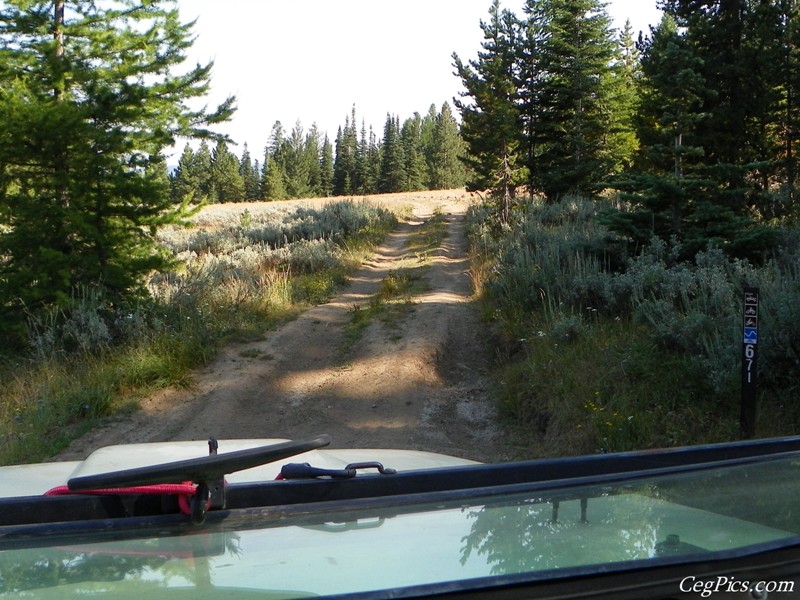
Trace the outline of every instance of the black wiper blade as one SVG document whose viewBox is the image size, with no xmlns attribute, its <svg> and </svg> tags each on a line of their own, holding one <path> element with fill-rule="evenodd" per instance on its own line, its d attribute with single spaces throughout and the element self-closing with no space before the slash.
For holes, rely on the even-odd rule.
<svg viewBox="0 0 800 600">
<path fill-rule="evenodd" d="M 260 447 L 143 467 L 72 478 L 67 483 L 69 489 L 76 492 L 101 489 L 140 486 L 191 481 L 195 483 L 206 482 L 221 478 L 228 474 L 274 462 L 331 444 L 331 437 L 324 434 L 313 438 L 291 441 Z"/>
</svg>

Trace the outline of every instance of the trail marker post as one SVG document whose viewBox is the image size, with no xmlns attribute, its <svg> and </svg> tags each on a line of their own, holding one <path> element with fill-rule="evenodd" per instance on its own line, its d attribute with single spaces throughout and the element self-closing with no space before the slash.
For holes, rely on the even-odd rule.
<svg viewBox="0 0 800 600">
<path fill-rule="evenodd" d="M 740 428 L 743 438 L 752 438 L 755 433 L 757 392 L 758 384 L 758 371 L 757 366 L 759 289 L 748 287 L 744 289 L 743 318 L 742 374 Z"/>
</svg>

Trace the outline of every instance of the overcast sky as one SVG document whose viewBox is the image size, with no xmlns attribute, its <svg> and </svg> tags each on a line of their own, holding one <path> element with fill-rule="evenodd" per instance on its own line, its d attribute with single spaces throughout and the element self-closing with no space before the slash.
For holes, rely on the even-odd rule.
<svg viewBox="0 0 800 600">
<path fill-rule="evenodd" d="M 209 106 L 214 106 L 231 94 L 237 97 L 238 110 L 231 123 L 219 128 L 239 144 L 233 149 L 238 155 L 246 141 L 254 158 L 260 159 L 274 121 L 280 120 L 288 133 L 299 118 L 306 132 L 314 122 L 333 142 L 337 128 L 343 124 L 355 103 L 359 129 L 363 120 L 381 137 L 387 112 L 406 120 L 416 111 L 425 114 L 432 103 L 439 107 L 462 90 L 459 79 L 453 74 L 452 53 L 456 51 L 463 61 L 476 57 L 482 38 L 479 21 L 487 18 L 490 0 L 179 0 L 183 20 L 198 19 L 194 31 L 197 38 L 190 55 L 190 63 L 214 61 Z M 636 33 L 661 19 L 654 0 L 610 0 L 608 8 L 617 29 L 629 18 Z M 524 0 L 503 0 L 502 6 L 519 14 Z"/>
</svg>

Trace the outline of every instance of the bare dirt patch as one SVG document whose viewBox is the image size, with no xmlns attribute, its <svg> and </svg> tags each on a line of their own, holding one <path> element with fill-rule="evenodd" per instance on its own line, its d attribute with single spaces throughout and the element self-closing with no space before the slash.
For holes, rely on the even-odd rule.
<svg viewBox="0 0 800 600">
<path fill-rule="evenodd" d="M 487 363 L 489 356 L 484 330 L 471 299 L 463 218 L 470 196 L 452 191 L 371 197 L 392 207 L 411 206 L 413 216 L 404 221 L 351 279 L 351 283 L 329 303 L 312 308 L 278 330 L 266 333 L 263 341 L 226 347 L 212 364 L 197 373 L 189 390 L 166 389 L 144 400 L 140 411 L 104 425 L 79 439 L 57 457 L 60 461 L 81 459 L 98 447 L 119 443 L 217 438 L 299 438 L 324 433 L 331 434 L 334 447 L 414 449 L 445 453 L 494 463 L 511 457 L 505 436 L 487 392 Z M 382 280 L 391 272 L 400 270 L 415 274 L 421 284 L 404 311 L 389 324 L 375 318 L 354 341 L 345 333 L 355 311 L 367 306 Z M 408 241 L 437 208 L 447 217 L 448 235 L 438 249 L 422 257 L 408 250 Z"/>
</svg>

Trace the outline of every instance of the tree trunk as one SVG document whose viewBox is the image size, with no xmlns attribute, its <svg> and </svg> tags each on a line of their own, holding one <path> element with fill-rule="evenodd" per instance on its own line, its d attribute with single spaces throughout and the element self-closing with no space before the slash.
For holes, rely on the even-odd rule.
<svg viewBox="0 0 800 600">
<path fill-rule="evenodd" d="M 53 90 L 55 100 L 60 100 L 63 95 L 65 85 L 63 67 L 60 63 L 62 62 L 64 54 L 64 35 L 65 5 L 65 0 L 54 0 L 53 34 L 55 42 L 55 53 L 58 71 Z"/>
</svg>

